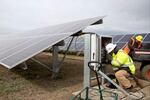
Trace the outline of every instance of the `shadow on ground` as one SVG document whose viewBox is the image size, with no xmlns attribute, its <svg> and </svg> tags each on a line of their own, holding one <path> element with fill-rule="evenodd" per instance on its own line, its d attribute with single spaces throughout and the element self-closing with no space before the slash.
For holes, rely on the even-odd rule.
<svg viewBox="0 0 150 100">
<path fill-rule="evenodd" d="M 19 99 L 20 100 L 19 97 L 16 97 L 16 96 L 21 96 L 21 95 L 25 97 L 25 96 L 27 96 L 27 99 L 24 99 L 24 100 L 33 99 L 33 100 L 37 100 L 37 97 L 39 97 L 37 95 L 40 95 L 40 98 L 42 98 L 42 99 L 46 97 L 49 98 L 52 94 L 54 97 L 55 95 L 60 95 L 58 96 L 59 98 L 56 97 L 56 100 L 58 99 L 59 100 L 61 97 L 65 97 L 65 95 L 68 95 L 66 98 L 68 98 L 71 94 L 73 91 L 76 91 L 80 89 L 80 87 L 82 87 L 82 81 L 83 81 L 83 61 L 80 61 L 80 60 L 71 60 L 71 59 L 66 59 L 62 65 L 62 67 L 60 72 L 60 79 L 57 80 L 53 80 L 51 79 L 51 74 L 53 73 L 51 72 L 47 69 L 37 63 L 36 63 L 34 61 L 30 60 L 27 61 L 28 69 L 27 70 L 23 70 L 19 67 L 24 66 L 21 64 L 12 69 L 12 70 L 9 70 L 3 67 L 0 67 L 0 83 L 1 83 L 0 88 L 0 95 L 3 96 L 4 98 L 2 98 L 7 100 L 12 100 L 12 99 L 9 99 L 13 97 L 13 98 L 18 100 Z M 40 59 L 40 61 L 50 66 L 53 64 L 51 63 L 51 57 L 40 54 L 35 57 L 36 59 Z M 13 96 L 15 92 L 15 97 Z M 63 94 L 63 93 L 66 93 L 66 94 Z M 43 95 L 43 98 L 42 98 L 42 95 Z M 46 99 L 46 100 L 49 100 L 49 99 Z M 53 99 L 50 99 L 50 100 L 53 100 Z M 3 89 L 1 89 L 3 87 Z M 77 89 L 76 87 L 78 87 Z M 36 98 L 35 96 L 37 96 Z"/>
</svg>

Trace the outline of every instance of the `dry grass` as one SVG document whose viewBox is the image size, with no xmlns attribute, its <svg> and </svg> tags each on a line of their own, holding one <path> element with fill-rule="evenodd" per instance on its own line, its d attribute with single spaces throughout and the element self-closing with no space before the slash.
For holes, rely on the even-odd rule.
<svg viewBox="0 0 150 100">
<path fill-rule="evenodd" d="M 19 68 L 20 65 L 11 70 L 9 70 L 1 66 L 0 67 L 0 100 L 69 100 L 72 94 L 72 92 L 78 91 L 78 90 L 82 89 L 83 79 L 83 58 L 80 58 L 80 60 L 74 60 L 69 58 L 65 60 L 62 66 L 60 74 L 61 78 L 57 80 L 52 80 L 51 77 L 51 72 L 45 68 L 44 68 L 40 65 L 30 60 L 26 62 L 29 68 L 27 70 L 23 70 Z M 44 63 L 51 66 L 51 62 L 52 60 L 50 56 L 48 55 L 39 54 L 34 58 L 39 59 Z M 110 67 L 109 69 L 106 71 L 110 71 Z M 73 58 L 73 56 L 70 57 Z M 136 65 L 137 66 L 140 64 Z"/>
<path fill-rule="evenodd" d="M 82 88 L 83 74 L 83 61 L 80 60 L 66 59 L 62 66 L 60 74 L 61 78 L 57 80 L 52 80 L 51 77 L 51 72 L 45 68 L 44 68 L 38 64 L 32 61 L 31 60 L 27 61 L 29 68 L 26 70 L 25 71 L 19 68 L 20 65 L 11 70 L 9 70 L 1 66 L 0 67 L 0 100 L 69 100 L 71 96 L 72 92 L 76 91 Z M 51 65 L 51 58 L 48 56 L 46 56 L 41 54 L 35 57 L 37 58 L 35 59 L 39 59 L 44 63 Z"/>
</svg>

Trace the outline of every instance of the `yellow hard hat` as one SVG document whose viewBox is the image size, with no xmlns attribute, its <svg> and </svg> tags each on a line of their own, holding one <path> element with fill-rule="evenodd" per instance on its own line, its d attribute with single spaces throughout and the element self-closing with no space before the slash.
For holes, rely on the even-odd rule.
<svg viewBox="0 0 150 100">
<path fill-rule="evenodd" d="M 142 35 L 138 35 L 137 37 L 136 35 L 136 40 L 141 42 L 143 40 L 143 36 Z"/>
</svg>

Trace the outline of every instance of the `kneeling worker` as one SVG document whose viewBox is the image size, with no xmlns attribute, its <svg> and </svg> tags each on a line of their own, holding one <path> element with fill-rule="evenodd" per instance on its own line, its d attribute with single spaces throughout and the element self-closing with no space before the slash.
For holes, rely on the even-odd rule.
<svg viewBox="0 0 150 100">
<path fill-rule="evenodd" d="M 133 61 L 130 56 L 121 49 L 118 51 L 116 49 L 117 45 L 112 43 L 110 43 L 106 45 L 106 49 L 107 53 L 111 55 L 112 59 L 111 63 L 113 67 L 113 69 L 115 72 L 115 76 L 122 87 L 126 89 L 131 89 L 133 87 L 129 79 L 127 78 L 131 76 L 129 75 L 134 75 L 135 73 L 135 67 Z"/>
</svg>

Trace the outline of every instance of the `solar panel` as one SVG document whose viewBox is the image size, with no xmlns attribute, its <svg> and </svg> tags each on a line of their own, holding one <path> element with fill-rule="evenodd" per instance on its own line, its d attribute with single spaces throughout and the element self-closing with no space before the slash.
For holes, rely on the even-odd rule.
<svg viewBox="0 0 150 100">
<path fill-rule="evenodd" d="M 26 43 L 28 44 L 22 45 L 21 46 L 22 49 L 18 49 L 21 47 L 16 47 L 15 50 L 17 51 L 11 51 L 11 50 L 5 54 L 8 54 L 6 55 L 1 56 L 4 57 L 1 60 L 1 64 L 7 64 L 7 67 L 10 68 L 11 68 L 15 66 L 21 62 L 28 59 L 29 58 L 38 53 L 39 53 L 47 48 L 51 45 L 53 45 L 57 43 L 59 41 L 65 37 L 69 36 L 67 35 L 69 34 L 63 34 L 59 35 L 56 35 L 55 39 L 53 36 L 47 36 L 35 39 L 29 42 Z"/>
<path fill-rule="evenodd" d="M 149 49 L 150 51 L 150 42 L 148 43 L 143 43 L 142 48 L 143 49 Z"/>
<path fill-rule="evenodd" d="M 21 43 L 27 42 L 25 40 L 21 39 L 17 41 L 15 40 L 6 40 L 8 41 L 4 40 L 0 40 L 0 48 L 1 46 L 0 51 L 0 55 L 2 53 L 2 54 L 8 50 L 10 49 L 8 48 L 12 48 L 20 44 Z M 7 46 L 6 47 L 7 44 L 11 44 Z M 0 57 L 1 57 L 2 56 L 0 56 Z"/>
<path fill-rule="evenodd" d="M 82 37 L 78 37 L 75 42 L 79 42 L 82 43 L 80 42 L 84 43 L 84 38 L 81 36 Z"/>
<path fill-rule="evenodd" d="M 69 51 L 75 51 L 75 43 L 72 43 L 70 47 Z"/>
<path fill-rule="evenodd" d="M 63 40 L 73 34 L 96 22 L 103 18 L 104 17 L 94 17 L 96 18 L 91 18 L 68 23 L 52 26 L 31 31 L 22 33 L 23 34 L 16 34 L 4 35 L 0 35 L 0 64 L 1 64 L 10 69 L 23 62 L 37 54 L 49 47 Z"/>
<path fill-rule="evenodd" d="M 134 34 L 129 34 L 131 35 L 126 35 L 118 42 L 127 42 L 131 39 L 130 38 L 134 36 Z"/>
<path fill-rule="evenodd" d="M 144 42 L 149 42 L 150 44 L 150 33 L 148 33 L 148 34 L 143 41 Z"/>
<path fill-rule="evenodd" d="M 84 39 L 81 35 L 80 37 L 75 37 L 72 43 L 70 49 L 69 47 L 69 51 L 78 52 L 79 51 L 83 51 L 84 45 Z M 66 50 L 66 49 L 70 42 L 71 38 L 70 36 L 69 38 L 65 39 L 65 46 L 60 47 L 60 50 Z"/>
<path fill-rule="evenodd" d="M 79 51 L 83 51 L 84 49 L 84 43 L 81 43 L 77 45 L 76 50 Z"/>
<path fill-rule="evenodd" d="M 42 38 L 34 38 L 36 39 L 32 38 L 34 39 L 28 39 L 26 42 L 25 40 L 22 42 L 18 40 L 20 42 L 16 45 L 17 40 L 16 42 L 15 40 L 15 42 L 10 40 L 11 41 L 7 40 L 9 42 L 15 43 L 16 44 L 10 45 L 6 48 L 2 49 L 0 53 L 0 59 L 2 59 L 10 55 L 14 52 L 16 52 L 22 48 L 24 48 L 28 46 L 32 43 L 35 43 L 36 41 L 40 41 L 38 40 Z M 8 49 L 7 50 L 7 48 L 8 48 Z M 10 48 L 11 48 L 11 49 L 10 50 Z M 2 50 L 3 50 L 3 51 L 2 52 Z"/>
<path fill-rule="evenodd" d="M 142 35 L 145 39 L 146 36 L 150 36 L 146 34 L 141 33 L 143 34 L 135 34 L 121 35 L 113 35 L 113 43 L 117 43 L 118 45 L 118 49 L 121 49 L 125 44 L 126 43 L 129 41 L 125 42 L 119 41 L 122 40 L 122 38 L 126 38 L 127 36 L 129 40 L 131 37 L 131 36 L 135 36 L 134 37 L 138 35 Z M 76 37 L 72 44 L 71 48 L 69 50 L 74 52 L 83 51 L 84 49 L 84 41 L 83 37 L 78 37 L 76 41 Z M 61 50 L 66 50 L 67 46 L 65 46 L 69 44 L 66 43 L 69 43 L 70 38 L 68 38 L 65 40 L 65 44 L 66 44 L 64 47 L 61 47 Z M 144 49 L 149 49 L 148 45 L 150 45 L 149 43 L 150 43 L 150 42 L 148 42 L 143 41 L 143 45 Z"/>
<path fill-rule="evenodd" d="M 117 49 L 121 49 L 125 44 L 126 43 L 117 43 Z"/>
<path fill-rule="evenodd" d="M 115 40 L 115 42 L 113 41 L 115 43 L 117 43 L 117 48 L 120 49 L 124 46 L 125 42 L 126 44 L 132 36 L 136 37 L 138 35 L 142 35 L 144 39 L 142 44 L 142 46 L 143 44 L 142 49 L 150 49 L 150 34 L 148 33 L 146 34 L 134 34 L 136 35 L 132 34 L 124 35 L 123 38 L 121 36 L 122 35 L 119 35 L 113 36 L 113 40 Z M 119 40 L 120 37 L 123 39 L 120 39 L 120 41 L 116 42 L 118 38 Z"/>
<path fill-rule="evenodd" d="M 117 40 L 121 40 L 119 39 L 124 35 L 115 35 L 113 38 L 113 42 L 115 43 L 119 41 Z"/>
</svg>

